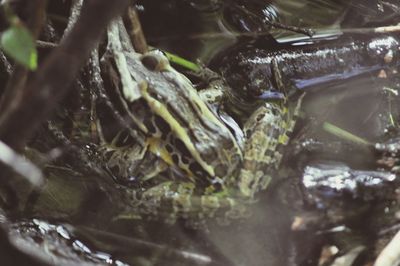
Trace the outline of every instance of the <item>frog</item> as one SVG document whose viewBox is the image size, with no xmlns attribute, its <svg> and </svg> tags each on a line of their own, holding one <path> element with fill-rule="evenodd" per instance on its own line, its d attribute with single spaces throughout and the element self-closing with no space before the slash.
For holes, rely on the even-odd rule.
<svg viewBox="0 0 400 266">
<path fill-rule="evenodd" d="M 398 39 L 385 33 L 368 36 L 360 35 L 344 35 L 333 40 L 315 39 L 315 46 L 296 43 L 282 44 L 282 49 L 278 51 L 258 47 L 254 52 L 250 46 L 246 46 L 240 51 L 225 57 L 230 63 L 221 71 L 227 84 L 222 84 L 200 91 L 183 75 L 174 69 L 162 53 L 155 50 L 143 54 L 137 53 L 129 42 L 122 21 L 117 21 L 109 29 L 107 35 L 108 43 L 103 61 L 109 62 L 109 72 L 114 72 L 112 98 L 120 103 L 120 112 L 124 117 L 126 126 L 123 131 L 119 131 L 111 142 L 103 141 L 100 154 L 104 154 L 104 165 L 120 180 L 135 180 L 136 189 L 131 190 L 132 202 L 138 199 L 154 217 L 166 212 L 172 222 L 180 217 L 198 219 L 206 217 L 240 218 L 249 215 L 247 205 L 257 201 L 257 192 L 266 190 L 281 161 L 283 150 L 294 128 L 306 90 L 331 82 L 383 70 L 388 73 L 398 68 Z"/>
<path fill-rule="evenodd" d="M 155 49 L 143 54 L 137 53 L 128 42 L 122 22 L 112 23 L 107 33 L 108 44 L 102 61 L 113 67 L 113 76 L 117 77 L 113 82 L 113 99 L 117 99 L 121 106 L 120 110 L 126 122 L 124 130 L 118 132 L 111 142 L 102 141 L 99 150 L 106 168 L 115 176 L 121 180 L 133 180 L 136 186 L 131 192 L 132 201 L 139 200 L 149 216 L 168 216 L 164 218 L 171 223 L 180 218 L 200 220 L 216 217 L 221 223 L 250 215 L 247 206 L 257 201 L 256 196 L 259 191 L 266 190 L 272 178 L 271 173 L 278 168 L 282 155 L 278 147 L 286 145 L 289 140 L 288 136 L 294 127 L 294 117 L 298 112 L 301 101 L 290 107 L 285 99 L 270 101 L 260 101 L 251 112 L 247 119 L 233 130 L 222 116 L 220 116 L 214 107 L 215 102 L 198 92 L 190 80 L 172 67 L 163 53 Z"/>
</svg>

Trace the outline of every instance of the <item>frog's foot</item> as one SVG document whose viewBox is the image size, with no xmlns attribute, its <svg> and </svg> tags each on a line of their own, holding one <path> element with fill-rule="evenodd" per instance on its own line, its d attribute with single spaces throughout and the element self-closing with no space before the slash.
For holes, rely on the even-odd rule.
<svg viewBox="0 0 400 266">
<path fill-rule="evenodd" d="M 105 144 L 97 151 L 103 159 L 105 170 L 118 182 L 130 186 L 136 186 L 157 176 L 168 168 L 168 165 L 162 160 L 151 152 L 145 147 L 138 144 L 124 147 L 117 147 L 113 145 Z"/>
</svg>

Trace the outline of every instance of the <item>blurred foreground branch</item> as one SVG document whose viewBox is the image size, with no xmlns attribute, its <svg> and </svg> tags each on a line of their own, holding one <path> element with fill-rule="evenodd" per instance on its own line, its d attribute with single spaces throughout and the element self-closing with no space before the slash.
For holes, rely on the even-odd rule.
<svg viewBox="0 0 400 266">
<path fill-rule="evenodd" d="M 57 48 L 53 50 L 34 76 L 27 84 L 22 93 L 21 97 L 17 99 L 13 99 L 14 102 L 0 116 L 0 139 L 13 149 L 21 149 L 40 124 L 51 115 L 51 113 L 56 107 L 58 103 L 66 94 L 79 71 L 89 57 L 91 51 L 97 44 L 109 22 L 117 15 L 121 13 L 129 4 L 130 0 L 103 1 L 93 0 L 87 0 L 82 8 L 80 17 L 69 33 Z"/>
<path fill-rule="evenodd" d="M 44 180 L 43 175 L 40 169 L 23 157 L 15 152 L 9 147 L 0 141 L 0 162 L 1 162 L 10 167 L 14 171 L 27 179 L 31 184 L 35 186 L 39 186 L 43 184 Z"/>
</svg>

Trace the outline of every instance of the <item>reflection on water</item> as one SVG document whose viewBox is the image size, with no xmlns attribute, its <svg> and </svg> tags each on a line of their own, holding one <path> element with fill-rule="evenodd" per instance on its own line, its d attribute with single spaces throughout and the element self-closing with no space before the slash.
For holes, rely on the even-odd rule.
<svg viewBox="0 0 400 266">
<path fill-rule="evenodd" d="M 29 221 L 13 223 L 10 227 L 9 237 L 14 245 L 19 249 L 50 264 L 68 264 L 91 265 L 108 264 L 122 266 L 126 264 L 112 257 L 112 255 L 92 249 L 85 243 L 75 237 L 73 233 L 74 229 L 72 226 L 60 224 L 53 224 L 42 220 L 34 219 Z"/>
</svg>

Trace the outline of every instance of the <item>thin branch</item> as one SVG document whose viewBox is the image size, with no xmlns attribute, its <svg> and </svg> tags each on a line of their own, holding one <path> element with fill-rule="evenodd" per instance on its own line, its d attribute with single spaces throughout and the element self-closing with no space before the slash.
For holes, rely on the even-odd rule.
<svg viewBox="0 0 400 266">
<path fill-rule="evenodd" d="M 134 47 L 136 52 L 140 53 L 144 53 L 148 51 L 148 46 L 145 38 L 144 35 L 137 12 L 135 8 L 131 6 L 132 7 L 129 7 L 126 14 L 124 18 L 125 25 L 126 25 L 129 36 Z"/>
<path fill-rule="evenodd" d="M 272 21 L 264 20 L 264 24 L 265 23 L 269 25 L 278 29 L 281 29 L 289 31 L 296 33 L 299 33 L 307 36 L 311 38 L 315 34 L 315 30 L 307 28 L 302 28 L 294 26 L 288 25 L 283 24 L 278 22 Z"/>
<path fill-rule="evenodd" d="M 44 41 L 38 40 L 36 42 L 36 46 L 39 48 L 44 48 L 48 49 L 55 48 L 59 45 L 56 43 Z"/>
<path fill-rule="evenodd" d="M 315 31 L 311 29 L 300 28 L 295 26 L 286 25 L 278 22 L 272 21 L 266 20 L 268 19 L 263 19 L 262 22 L 270 26 L 274 27 L 278 29 L 281 29 L 297 33 L 300 33 L 305 35 L 311 38 L 315 33 Z M 261 18 L 256 14 L 245 8 L 237 4 L 233 4 L 248 16 L 253 18 L 257 20 L 257 19 Z M 269 31 L 268 29 L 264 27 L 265 30 Z"/>
<path fill-rule="evenodd" d="M 83 0 L 73 0 L 72 6 L 67 26 L 64 32 L 62 39 L 64 39 L 69 33 L 70 32 L 77 21 L 81 13 L 83 2 Z"/>
<path fill-rule="evenodd" d="M 11 75 L 13 71 L 13 67 L 5 55 L 1 50 L 0 53 L 0 59 L 2 66 L 2 67 L 4 70 L 3 74 L 4 73 L 6 73 L 8 76 L 12 76 Z"/>
</svg>

